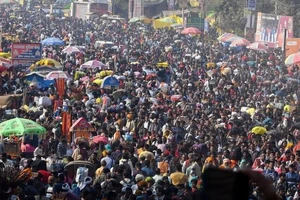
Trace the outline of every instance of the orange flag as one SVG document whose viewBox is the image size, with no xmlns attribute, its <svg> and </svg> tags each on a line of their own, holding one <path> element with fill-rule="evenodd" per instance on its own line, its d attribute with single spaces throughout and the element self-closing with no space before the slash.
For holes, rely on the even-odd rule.
<svg viewBox="0 0 300 200">
<path fill-rule="evenodd" d="M 62 131 L 63 135 L 66 135 L 64 136 L 68 135 L 70 127 L 71 127 L 72 120 L 71 119 L 71 114 L 67 112 L 63 112 L 62 117 Z"/>
<path fill-rule="evenodd" d="M 63 79 L 57 79 L 56 82 L 56 86 L 57 92 L 59 96 L 59 97 L 61 100 L 65 92 L 65 80 Z"/>
</svg>

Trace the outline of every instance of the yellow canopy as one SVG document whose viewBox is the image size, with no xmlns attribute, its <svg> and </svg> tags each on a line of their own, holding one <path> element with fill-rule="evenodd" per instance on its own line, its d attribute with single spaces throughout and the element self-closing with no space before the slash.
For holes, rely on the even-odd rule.
<svg viewBox="0 0 300 200">
<path fill-rule="evenodd" d="M 63 66 L 57 61 L 53 59 L 47 58 L 45 59 L 43 59 L 37 62 L 29 68 L 31 69 L 29 70 L 33 70 L 38 66 L 47 66 L 59 68 Z"/>
<path fill-rule="evenodd" d="M 103 79 L 96 79 L 92 82 L 98 85 L 101 85 L 103 81 Z"/>
<path fill-rule="evenodd" d="M 156 29 L 162 28 L 171 27 L 172 24 L 182 24 L 183 22 L 182 18 L 179 17 L 175 15 L 171 16 L 159 19 L 153 21 L 153 27 Z"/>
<path fill-rule="evenodd" d="M 112 75 L 114 72 L 111 70 L 103 70 L 105 71 L 101 71 L 101 72 L 96 74 L 96 77 L 99 78 L 103 78 L 107 76 Z"/>
<path fill-rule="evenodd" d="M 266 133 L 267 132 L 266 128 L 265 128 L 261 126 L 257 126 L 253 128 L 252 128 L 251 132 L 257 135 L 262 135 Z"/>
<path fill-rule="evenodd" d="M 10 52 L 8 53 L 4 52 L 0 52 L 0 57 L 3 58 L 7 58 L 11 57 L 11 53 Z"/>
</svg>

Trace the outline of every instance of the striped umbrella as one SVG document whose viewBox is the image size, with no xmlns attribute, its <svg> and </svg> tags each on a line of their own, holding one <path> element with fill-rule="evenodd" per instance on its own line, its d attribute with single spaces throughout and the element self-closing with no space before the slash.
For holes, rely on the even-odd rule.
<svg viewBox="0 0 300 200">
<path fill-rule="evenodd" d="M 234 36 L 228 36 L 224 37 L 221 41 L 227 43 L 231 43 L 235 40 L 239 39 L 242 37 Z"/>
<path fill-rule="evenodd" d="M 285 63 L 286 65 L 290 65 L 300 63 L 300 52 L 296 52 L 298 53 L 294 53 L 290 55 L 286 58 Z"/>
<path fill-rule="evenodd" d="M 268 52 L 269 50 L 269 48 L 264 44 L 266 43 L 260 42 L 256 42 L 249 44 L 247 47 L 247 48 L 252 50 L 264 52 Z"/>
<path fill-rule="evenodd" d="M 223 38 L 228 37 L 238 37 L 234 34 L 230 33 L 225 33 L 223 34 L 217 38 L 218 41 L 222 41 Z"/>
<path fill-rule="evenodd" d="M 250 43 L 247 39 L 243 38 L 237 38 L 233 40 L 232 41 L 232 42 L 230 46 L 246 46 L 250 44 Z"/>
</svg>

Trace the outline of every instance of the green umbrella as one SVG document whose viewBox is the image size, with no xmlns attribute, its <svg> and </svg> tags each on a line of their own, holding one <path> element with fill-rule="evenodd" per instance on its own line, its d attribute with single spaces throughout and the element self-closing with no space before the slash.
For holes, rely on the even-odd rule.
<svg viewBox="0 0 300 200">
<path fill-rule="evenodd" d="M 129 20 L 129 23 L 135 23 L 141 20 L 139 19 L 141 18 L 136 17 L 132 18 Z"/>
<path fill-rule="evenodd" d="M 14 118 L 0 123 L 0 135 L 3 136 L 22 136 L 26 134 L 43 134 L 47 132 L 46 129 L 37 123 L 31 120 L 20 118 Z"/>
</svg>

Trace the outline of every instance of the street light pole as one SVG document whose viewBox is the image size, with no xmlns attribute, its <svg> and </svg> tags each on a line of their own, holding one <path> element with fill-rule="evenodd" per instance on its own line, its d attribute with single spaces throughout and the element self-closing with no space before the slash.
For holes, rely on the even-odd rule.
<svg viewBox="0 0 300 200">
<path fill-rule="evenodd" d="M 2 30 L 2 25 L 0 25 L 0 51 L 4 51 L 2 49 L 2 34 L 3 28 Z"/>
</svg>

